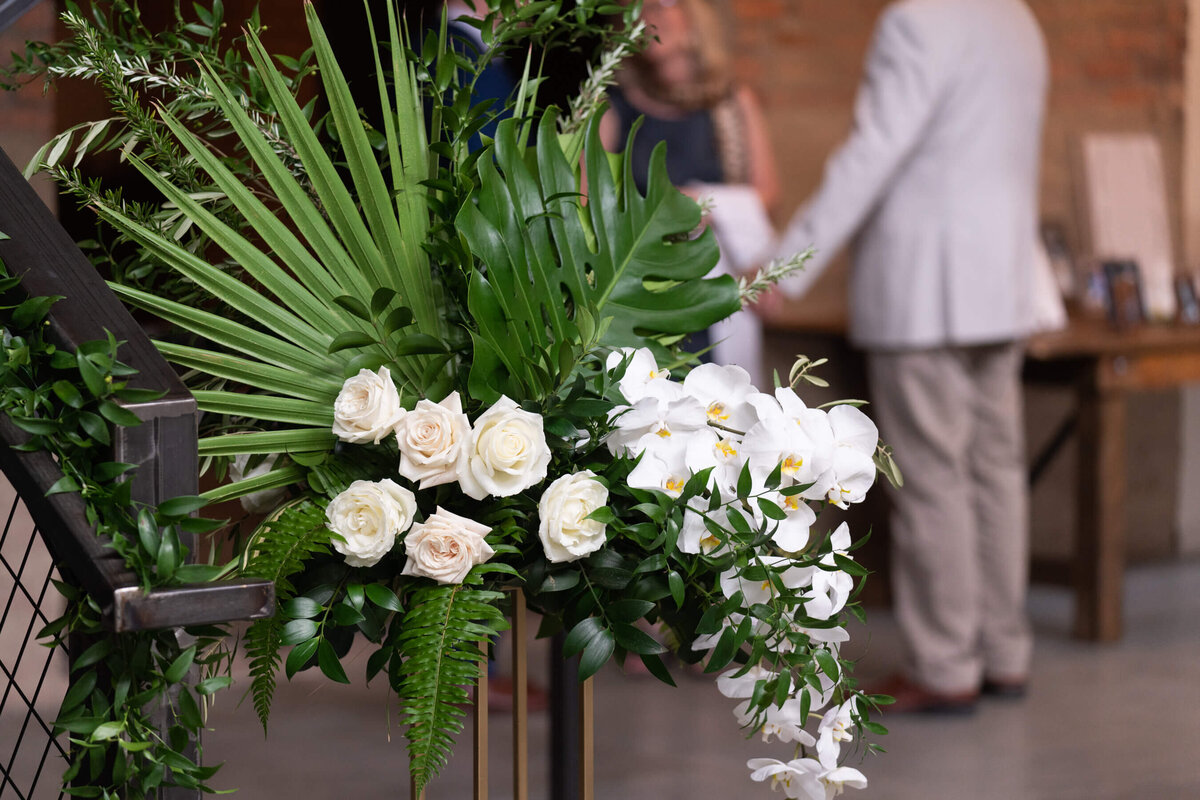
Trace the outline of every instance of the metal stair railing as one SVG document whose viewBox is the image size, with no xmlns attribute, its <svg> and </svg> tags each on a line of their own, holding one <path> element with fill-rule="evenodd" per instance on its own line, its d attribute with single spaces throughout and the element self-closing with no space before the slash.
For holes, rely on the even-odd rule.
<svg viewBox="0 0 1200 800">
<path fill-rule="evenodd" d="M 62 474 L 53 457 L 44 452 L 20 452 L 11 448 L 29 438 L 5 417 L 0 419 L 0 467 L 17 493 L 0 535 L 0 587 L 11 586 L 0 622 L 0 671 L 7 683 L 0 700 L 0 795 L 23 798 L 60 795 L 45 793 L 44 768 L 50 753 L 62 751 L 44 714 L 53 715 L 62 697 L 44 697 L 54 665 L 54 650 L 39 671 L 27 669 L 37 645 L 32 639 L 48 617 L 43 608 L 53 574 L 87 592 L 104 611 L 105 627 L 117 633 L 269 617 L 274 608 L 274 585 L 265 580 L 237 580 L 145 590 L 86 521 L 84 501 L 77 493 L 44 494 Z M 5 154 L 0 150 L 0 230 L 13 238 L 0 242 L 0 255 L 11 274 L 22 276 L 22 287 L 30 296 L 63 295 L 49 316 L 49 335 L 56 346 L 73 351 L 80 345 L 112 334 L 121 342 L 121 360 L 138 371 L 130 385 L 166 392 L 158 401 L 125 404 L 144 424 L 113 431 L 113 460 L 137 465 L 131 493 L 137 502 L 155 504 L 173 496 L 197 494 L 197 407 L 188 390 Z M 10 736 L 5 716 L 11 703 L 19 703 L 25 712 L 15 736 Z M 17 536 L 14 526 L 23 504 L 34 527 Z M 198 791 L 163 790 L 163 798 L 197 798 Z M 20 642 L 15 655 L 9 642 L 14 634 Z M 32 764 L 20 777 L 15 774 L 19 764 Z M 40 735 L 42 744 L 30 744 L 30 733 Z M 30 761 L 25 751 L 39 752 L 41 758 Z M 4 554 L 13 550 L 22 555 L 10 559 Z M 195 540 L 182 543 L 195 552 Z M 49 557 L 35 555 L 43 548 Z M 16 614 L 19 605 L 28 613 Z"/>
</svg>

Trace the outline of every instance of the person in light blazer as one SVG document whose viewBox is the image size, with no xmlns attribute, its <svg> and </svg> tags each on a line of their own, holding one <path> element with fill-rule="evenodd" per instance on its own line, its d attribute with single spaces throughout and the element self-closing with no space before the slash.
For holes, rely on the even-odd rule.
<svg viewBox="0 0 1200 800">
<path fill-rule="evenodd" d="M 819 252 L 806 271 L 782 284 L 785 294 L 802 294 L 824 265 L 853 237 L 854 252 L 850 286 L 850 340 L 866 350 L 874 416 L 905 477 L 905 486 L 894 493 L 891 526 L 895 608 L 908 653 L 907 669 L 877 689 L 897 697 L 896 710 L 970 711 L 981 691 L 1020 697 L 1029 673 L 1032 639 L 1024 608 L 1027 579 L 1028 500 L 1024 467 L 1020 374 L 1023 340 L 1033 324 L 1032 276 L 1037 229 L 1038 177 L 1048 69 L 1045 44 L 1036 20 L 1023 0 L 900 0 L 887 7 L 877 25 L 856 103 L 852 132 L 827 162 L 821 186 L 791 221 L 779 248 L 782 255 L 815 245 Z"/>
</svg>

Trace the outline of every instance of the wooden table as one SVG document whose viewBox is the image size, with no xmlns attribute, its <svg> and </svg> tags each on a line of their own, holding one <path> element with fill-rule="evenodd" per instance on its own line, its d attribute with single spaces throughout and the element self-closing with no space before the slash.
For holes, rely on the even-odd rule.
<svg viewBox="0 0 1200 800">
<path fill-rule="evenodd" d="M 1077 637 L 1095 641 L 1115 641 L 1121 637 L 1123 625 L 1122 605 L 1125 558 L 1126 446 L 1127 396 L 1132 392 L 1177 387 L 1200 380 L 1200 328 L 1156 324 L 1120 330 L 1099 319 L 1074 319 L 1066 330 L 1032 337 L 1027 352 L 1028 373 L 1033 380 L 1047 379 L 1073 385 L 1077 400 L 1078 475 L 1076 489 L 1077 517 L 1072 577 L 1076 598 L 1074 632 Z"/>
</svg>

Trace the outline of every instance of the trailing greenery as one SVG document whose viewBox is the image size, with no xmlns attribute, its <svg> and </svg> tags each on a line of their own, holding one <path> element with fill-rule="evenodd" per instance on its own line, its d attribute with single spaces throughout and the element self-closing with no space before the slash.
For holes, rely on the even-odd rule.
<svg viewBox="0 0 1200 800">
<path fill-rule="evenodd" d="M 146 401 L 157 395 L 127 386 L 133 371 L 116 358 L 121 343 L 111 338 L 83 344 L 73 353 L 59 349 L 46 338 L 47 315 L 58 297 L 24 297 L 17 277 L 7 275 L 0 262 L 0 308 L 3 312 L 3 361 L 0 365 L 0 410 L 30 437 L 15 449 L 49 452 L 65 473 L 47 493 L 76 492 L 83 498 L 87 519 L 148 588 L 206 579 L 213 573 L 210 568 L 185 564 L 188 553 L 180 543 L 180 532 L 206 533 L 217 523 L 187 516 L 205 502 L 196 498 L 175 498 L 154 509 L 135 509 L 130 499 L 130 465 L 112 462 L 107 455 L 112 425 L 137 425 L 140 420 L 118 403 Z M 51 646 L 64 648 L 70 634 L 87 646 L 70 654 L 72 682 L 55 720 L 55 731 L 70 735 L 70 762 L 63 776 L 72 797 L 147 798 L 161 785 L 205 789 L 216 769 L 186 756 L 203 726 L 202 708 L 214 692 L 229 685 L 229 650 L 221 645 L 226 632 L 211 627 L 113 636 L 104 631 L 100 606 L 76 587 L 56 581 L 55 586 L 68 602 L 66 613 L 37 634 Z M 164 740 L 153 716 L 160 704 L 170 708 L 170 727 Z M 187 679 L 191 667 L 200 668 L 198 683 Z M 99 682 L 99 674 L 111 675 L 111 681 Z"/>
</svg>

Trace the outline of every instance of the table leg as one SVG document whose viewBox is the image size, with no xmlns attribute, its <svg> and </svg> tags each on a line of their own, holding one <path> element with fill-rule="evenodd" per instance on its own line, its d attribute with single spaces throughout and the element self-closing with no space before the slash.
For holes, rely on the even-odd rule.
<svg viewBox="0 0 1200 800">
<path fill-rule="evenodd" d="M 1126 439 L 1126 397 L 1119 391 L 1102 388 L 1094 380 L 1080 389 L 1079 476 L 1077 491 L 1078 516 L 1075 547 L 1074 581 L 1076 590 L 1075 637 L 1083 639 L 1109 642 L 1118 640 L 1122 634 L 1123 575 L 1125 554 Z"/>
</svg>

